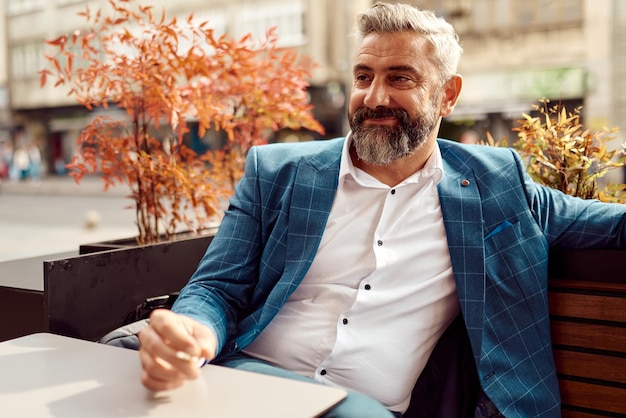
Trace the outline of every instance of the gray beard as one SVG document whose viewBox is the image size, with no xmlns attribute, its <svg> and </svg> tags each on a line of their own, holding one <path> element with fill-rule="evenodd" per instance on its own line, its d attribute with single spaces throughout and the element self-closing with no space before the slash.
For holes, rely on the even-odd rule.
<svg viewBox="0 0 626 418">
<path fill-rule="evenodd" d="M 360 108 L 349 118 L 352 131 L 352 143 L 359 159 L 370 165 L 386 165 L 398 159 L 412 155 L 424 145 L 437 125 L 438 119 L 431 106 L 426 113 L 417 117 L 413 120 L 410 119 L 407 112 L 401 109 L 383 108 L 372 110 L 365 107 Z M 394 127 L 382 126 L 363 126 L 363 120 L 369 118 L 384 117 L 393 116 L 399 119 L 399 125 Z"/>
</svg>

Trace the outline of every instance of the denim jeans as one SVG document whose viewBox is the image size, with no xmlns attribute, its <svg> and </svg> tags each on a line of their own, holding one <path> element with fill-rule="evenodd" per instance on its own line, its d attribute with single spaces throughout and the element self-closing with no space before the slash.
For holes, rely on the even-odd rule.
<svg viewBox="0 0 626 418">
<path fill-rule="evenodd" d="M 386 409 L 381 403 L 374 399 L 358 392 L 348 391 L 347 397 L 330 411 L 323 415 L 323 418 L 402 418 L 401 414 L 392 412 Z M 258 359 L 257 359 L 241 353 L 228 357 L 216 363 L 223 366 L 248 371 L 319 384 L 322 384 L 312 379 L 290 371 L 277 367 Z"/>
</svg>

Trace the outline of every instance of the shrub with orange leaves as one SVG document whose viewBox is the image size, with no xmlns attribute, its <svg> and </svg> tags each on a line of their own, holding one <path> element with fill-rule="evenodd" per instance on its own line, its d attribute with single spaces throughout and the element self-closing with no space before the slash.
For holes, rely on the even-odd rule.
<svg viewBox="0 0 626 418">
<path fill-rule="evenodd" d="M 277 47 L 278 38 L 274 30 L 268 31 L 266 40 L 253 40 L 249 35 L 237 40 L 215 35 L 208 22 L 197 22 L 192 13 L 186 20 L 167 19 L 164 11 L 157 16 L 150 6 L 132 6 L 130 0 L 109 0 L 111 15 L 106 17 L 101 8 L 93 15 L 88 7 L 81 14 L 90 29 L 85 32 L 78 31 L 47 42 L 56 52 L 47 55 L 48 65 L 40 71 L 41 85 L 51 82 L 56 86 L 65 86 L 80 105 L 90 110 L 115 106 L 126 111 L 126 120 L 116 120 L 105 114 L 96 116 L 82 131 L 77 141 L 77 151 L 67 168 L 78 183 L 85 174 L 96 173 L 103 177 L 105 190 L 114 185 L 126 183 L 130 187 L 135 207 L 139 244 L 157 242 L 163 237 L 173 240 L 181 225 L 194 232 L 207 227 L 211 219 L 220 215 L 220 202 L 229 197 L 242 173 L 246 154 L 251 146 L 266 143 L 272 133 L 281 129 L 306 129 L 322 133 L 324 128 L 314 119 L 306 90 L 313 63 L 306 57 L 298 57 L 295 51 Z M 199 155 L 182 142 L 189 129 L 189 120 L 197 121 L 200 138 L 209 130 L 224 131 L 229 139 L 224 148 Z"/>
<path fill-rule="evenodd" d="M 551 106 L 548 99 L 542 98 L 534 108 L 540 115 L 535 117 L 523 113 L 523 119 L 518 120 L 518 126 L 512 130 L 517 133 L 517 140 L 512 144 L 527 161 L 527 171 L 535 181 L 570 195 L 586 199 L 597 199 L 607 202 L 626 203 L 626 184 L 609 184 L 601 188 L 597 181 L 610 170 L 626 166 L 626 143 L 613 150 L 608 149 L 607 144 L 616 139 L 617 128 L 605 129 L 594 132 L 584 126 L 581 122 L 581 106 L 570 112 L 561 104 Z M 509 146 L 506 138 L 497 144 L 489 133 L 486 144 L 492 145 Z"/>
</svg>

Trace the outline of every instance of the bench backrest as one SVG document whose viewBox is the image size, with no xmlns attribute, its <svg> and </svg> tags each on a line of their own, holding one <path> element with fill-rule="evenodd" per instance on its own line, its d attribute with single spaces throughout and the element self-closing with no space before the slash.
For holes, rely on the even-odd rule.
<svg viewBox="0 0 626 418">
<path fill-rule="evenodd" d="M 626 284 L 594 282 L 585 282 L 551 279 L 549 286 L 549 296 L 553 349 L 559 381 L 562 400 L 562 417 L 581 417 L 619 416 L 626 417 Z M 602 268 L 598 266 L 598 273 L 602 273 Z M 626 275 L 626 266 L 623 274 Z"/>
</svg>

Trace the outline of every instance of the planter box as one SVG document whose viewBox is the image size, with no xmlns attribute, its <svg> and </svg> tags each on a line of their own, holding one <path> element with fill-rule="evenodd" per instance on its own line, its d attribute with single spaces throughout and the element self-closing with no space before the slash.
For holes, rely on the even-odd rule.
<svg viewBox="0 0 626 418">
<path fill-rule="evenodd" d="M 198 235 L 161 243 L 145 245 L 133 245 L 134 240 L 124 240 L 81 246 L 81 256 L 44 262 L 44 289 L 46 296 L 45 314 L 50 332 L 57 334 L 89 340 L 97 340 L 109 331 L 125 324 L 128 316 L 148 298 L 157 297 L 179 291 L 187 282 L 197 267 L 214 235 L 214 231 L 203 235 Z"/>
<path fill-rule="evenodd" d="M 139 246 L 130 239 L 81 246 L 79 253 L 71 252 L 11 262 L 0 263 L 0 313 L 6 320 L 0 330 L 0 341 L 38 332 L 49 332 L 94 341 L 116 328 L 125 324 L 126 318 L 147 299 L 176 292 L 186 284 L 213 237 L 215 230 L 211 230 L 203 235 L 189 236 L 168 242 Z"/>
<path fill-rule="evenodd" d="M 50 259 L 72 257 L 77 255 L 79 251 L 73 251 L 43 256 L 0 262 L 0 317 L 3 318 L 0 328 L 0 341 L 3 341 L 42 331 L 47 328 L 44 318 L 44 311 L 43 262 Z"/>
<path fill-rule="evenodd" d="M 549 297 L 552 341 L 562 400 L 562 414 L 563 418 L 585 416 L 626 416 L 626 325 L 626 250 L 577 250 L 553 253 L 550 257 Z"/>
</svg>

